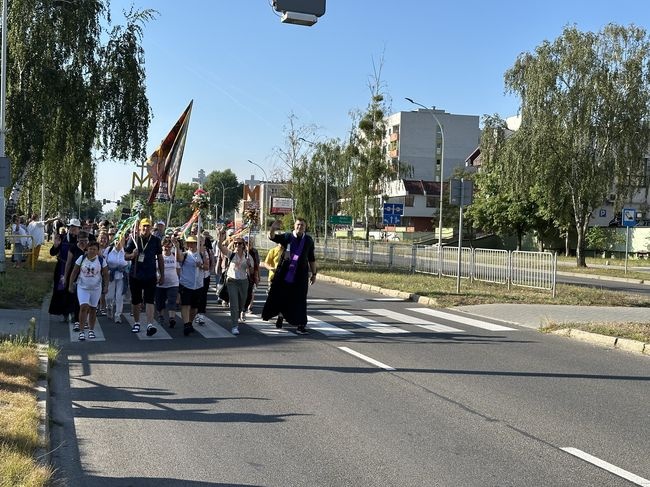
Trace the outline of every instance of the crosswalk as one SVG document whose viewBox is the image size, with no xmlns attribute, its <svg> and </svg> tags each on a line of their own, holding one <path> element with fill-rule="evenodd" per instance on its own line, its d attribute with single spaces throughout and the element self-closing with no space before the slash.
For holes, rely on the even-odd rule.
<svg viewBox="0 0 650 487">
<path fill-rule="evenodd" d="M 352 338 L 369 332 L 383 336 L 406 336 L 464 334 L 475 332 L 508 332 L 518 330 L 516 328 L 447 311 L 415 306 L 407 306 L 398 311 L 386 308 L 352 307 L 341 309 L 341 302 L 333 307 L 332 300 L 310 300 L 308 320 L 308 329 L 312 335 L 322 335 L 329 338 Z M 92 341 L 107 341 L 106 334 L 103 327 L 129 334 L 138 340 L 145 341 L 171 340 L 183 336 L 180 315 L 175 331 L 163 326 L 157 326 L 157 333 L 151 336 L 146 336 L 146 324 L 142 324 L 140 332 L 134 334 L 130 331 L 134 321 L 133 317 L 125 313 L 121 324 L 116 324 L 104 317 L 98 319 L 94 332 L 96 336 Z M 230 332 L 230 318 L 228 309 L 220 307 L 210 306 L 204 325 L 195 324 L 196 335 L 209 339 L 237 339 Z M 275 321 L 263 321 L 259 315 L 249 314 L 245 323 L 239 325 L 242 334 L 258 333 L 268 337 L 297 337 L 294 327 L 276 328 Z M 70 342 L 79 342 L 79 332 L 73 332 L 70 324 L 69 331 Z"/>
</svg>

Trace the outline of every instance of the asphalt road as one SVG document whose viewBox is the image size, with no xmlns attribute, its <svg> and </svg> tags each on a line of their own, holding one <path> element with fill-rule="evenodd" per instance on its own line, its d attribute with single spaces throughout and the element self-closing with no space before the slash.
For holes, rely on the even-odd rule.
<svg viewBox="0 0 650 487">
<path fill-rule="evenodd" d="M 228 314 L 212 302 L 208 314 L 213 321 L 193 337 L 183 337 L 180 329 L 162 331 L 151 339 L 131 334 L 128 324 L 115 325 L 102 318 L 98 341 L 79 343 L 64 324 L 52 323 L 51 333 L 62 345 L 61 363 L 52 369 L 52 445 L 58 485 L 83 486 L 457 486 L 636 485 L 650 484 L 650 362 L 647 357 L 607 350 L 528 329 L 485 321 L 467 322 L 459 314 L 430 316 L 422 306 L 319 282 L 310 289 L 311 335 L 301 338 L 290 327 L 278 335 L 274 327 L 250 318 L 238 337 L 228 336 Z M 259 290 L 257 308 L 263 304 L 264 289 Z"/>
</svg>

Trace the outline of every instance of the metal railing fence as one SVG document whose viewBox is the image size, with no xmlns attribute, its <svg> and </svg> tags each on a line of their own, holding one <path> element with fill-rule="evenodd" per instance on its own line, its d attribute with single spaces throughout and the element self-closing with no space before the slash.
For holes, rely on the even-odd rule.
<svg viewBox="0 0 650 487">
<path fill-rule="evenodd" d="M 315 239 L 316 258 L 366 265 L 375 265 L 447 277 L 457 277 L 458 261 L 458 247 L 443 247 L 441 254 L 436 246 L 410 245 L 370 240 L 324 239 Z M 511 286 L 517 286 L 548 290 L 555 296 L 556 288 L 557 254 L 548 252 L 513 251 L 462 247 L 461 252 L 461 278 Z M 274 244 L 262 235 L 256 235 L 255 242 L 259 249 L 270 249 Z"/>
</svg>

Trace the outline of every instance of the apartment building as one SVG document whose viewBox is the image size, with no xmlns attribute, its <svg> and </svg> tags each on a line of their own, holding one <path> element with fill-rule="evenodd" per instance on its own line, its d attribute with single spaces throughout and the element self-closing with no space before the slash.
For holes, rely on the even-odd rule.
<svg viewBox="0 0 650 487">
<path fill-rule="evenodd" d="M 385 187 L 389 202 L 404 202 L 403 225 L 417 227 L 418 231 L 433 231 L 433 219 L 437 218 L 439 205 L 440 184 L 449 179 L 457 168 L 463 168 L 467 157 L 479 144 L 480 139 L 479 116 L 451 114 L 441 109 L 432 108 L 398 112 L 386 118 L 387 133 L 386 137 L 387 155 L 390 163 L 395 169 L 397 177 Z"/>
</svg>

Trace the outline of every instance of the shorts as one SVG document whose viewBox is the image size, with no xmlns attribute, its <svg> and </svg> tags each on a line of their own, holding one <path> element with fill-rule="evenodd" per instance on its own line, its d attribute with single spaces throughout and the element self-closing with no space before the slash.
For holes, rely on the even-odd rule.
<svg viewBox="0 0 650 487">
<path fill-rule="evenodd" d="M 176 286 L 170 287 L 157 287 L 156 289 L 155 306 L 158 311 L 165 309 L 170 310 L 175 310 L 177 296 L 180 289 Z"/>
<path fill-rule="evenodd" d="M 155 298 L 157 280 L 155 277 L 148 279 L 138 279 L 131 276 L 129 278 L 129 284 L 131 292 L 131 302 L 134 306 L 140 304 L 144 301 L 145 304 L 154 304 Z"/>
<path fill-rule="evenodd" d="M 203 294 L 203 288 L 200 288 L 193 290 L 180 285 L 179 288 L 179 292 L 182 306 L 190 306 L 190 308 L 198 308 L 201 302 Z"/>
<path fill-rule="evenodd" d="M 84 289 L 78 286 L 77 287 L 77 296 L 80 306 L 86 304 L 93 308 L 97 307 L 102 291 L 101 287 L 94 289 Z"/>
</svg>

